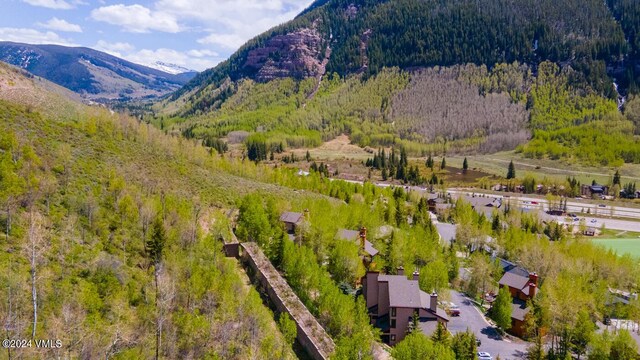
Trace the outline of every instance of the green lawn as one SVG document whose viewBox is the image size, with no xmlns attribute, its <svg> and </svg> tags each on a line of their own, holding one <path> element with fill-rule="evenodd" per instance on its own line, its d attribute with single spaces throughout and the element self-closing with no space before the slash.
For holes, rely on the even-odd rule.
<svg viewBox="0 0 640 360">
<path fill-rule="evenodd" d="M 591 240 L 592 242 L 599 245 L 602 245 L 615 251 L 621 255 L 626 253 L 636 257 L 640 257 L 640 238 L 621 238 L 596 238 Z"/>
</svg>

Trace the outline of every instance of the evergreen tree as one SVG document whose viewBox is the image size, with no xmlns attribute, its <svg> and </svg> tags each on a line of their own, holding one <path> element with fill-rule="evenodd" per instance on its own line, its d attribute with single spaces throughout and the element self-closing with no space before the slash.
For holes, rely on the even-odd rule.
<svg viewBox="0 0 640 360">
<path fill-rule="evenodd" d="M 468 169 L 468 162 L 466 157 L 465 156 L 463 163 L 463 172 L 466 173 Z"/>
<path fill-rule="evenodd" d="M 153 224 L 150 238 L 147 240 L 146 245 L 148 255 L 153 265 L 158 265 L 162 260 L 163 253 L 166 241 L 166 235 L 162 218 L 159 216 L 157 216 Z"/>
<path fill-rule="evenodd" d="M 514 164 L 512 160 L 509 164 L 506 178 L 509 179 L 515 179 L 516 175 L 515 165 Z"/>
<path fill-rule="evenodd" d="M 450 345 L 451 337 L 450 333 L 448 331 L 445 327 L 441 322 L 438 322 L 436 330 L 432 335 L 431 339 L 436 343 L 439 343 L 444 345 L 448 347 Z"/>
<path fill-rule="evenodd" d="M 447 158 L 443 157 L 440 168 L 442 169 L 440 170 L 444 170 L 446 166 L 446 159 Z"/>
<path fill-rule="evenodd" d="M 426 161 L 425 165 L 432 170 L 433 170 L 434 165 L 434 161 L 431 155 L 429 155 Z"/>
<path fill-rule="evenodd" d="M 477 351 L 477 344 L 475 335 L 468 329 L 464 332 L 460 332 L 454 335 L 452 341 L 452 348 L 455 354 L 455 358 L 458 360 L 475 360 Z"/>
<path fill-rule="evenodd" d="M 615 185 L 621 185 L 621 176 L 618 169 L 616 171 L 613 177 L 613 180 L 612 184 Z"/>
</svg>

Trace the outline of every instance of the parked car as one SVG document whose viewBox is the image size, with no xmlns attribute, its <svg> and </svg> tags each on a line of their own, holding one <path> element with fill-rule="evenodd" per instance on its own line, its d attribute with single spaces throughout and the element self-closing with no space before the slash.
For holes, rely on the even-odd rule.
<svg viewBox="0 0 640 360">
<path fill-rule="evenodd" d="M 605 208 L 607 206 L 604 204 L 599 204 L 598 206 L 602 208 Z"/>
<path fill-rule="evenodd" d="M 449 312 L 451 316 L 460 316 L 460 309 L 457 305 L 453 304 L 452 304 L 449 309 Z"/>
<path fill-rule="evenodd" d="M 596 219 L 593 219 L 589 222 L 594 223 L 598 222 L 597 221 Z"/>
<path fill-rule="evenodd" d="M 478 352 L 477 355 L 479 360 L 493 360 L 492 356 L 489 353 L 485 352 Z"/>
</svg>

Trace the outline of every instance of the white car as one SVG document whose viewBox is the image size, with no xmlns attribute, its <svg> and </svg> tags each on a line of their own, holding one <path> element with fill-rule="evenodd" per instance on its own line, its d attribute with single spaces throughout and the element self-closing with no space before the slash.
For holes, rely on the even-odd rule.
<svg viewBox="0 0 640 360">
<path fill-rule="evenodd" d="M 485 352 L 478 352 L 477 355 L 479 360 L 493 360 L 492 356 L 489 353 Z"/>
</svg>

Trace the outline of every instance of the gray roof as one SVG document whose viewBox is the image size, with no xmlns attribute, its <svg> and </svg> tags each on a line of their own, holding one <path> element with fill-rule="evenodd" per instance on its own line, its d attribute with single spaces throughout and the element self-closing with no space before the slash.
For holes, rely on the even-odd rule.
<svg viewBox="0 0 640 360">
<path fill-rule="evenodd" d="M 340 229 L 337 234 L 337 238 L 343 239 L 351 241 L 359 241 L 359 231 L 343 229 Z M 365 243 L 364 250 L 368 255 L 373 256 L 377 255 L 379 252 L 373 245 L 372 243 L 365 239 Z"/>
<path fill-rule="evenodd" d="M 292 212 L 283 212 L 280 217 L 280 221 L 287 223 L 290 223 L 297 224 L 302 221 L 302 220 L 304 216 L 302 213 Z"/>
<path fill-rule="evenodd" d="M 342 239 L 354 241 L 358 239 L 359 235 L 359 231 L 354 230 L 340 229 L 338 232 L 337 237 Z"/>
<path fill-rule="evenodd" d="M 418 281 L 408 279 L 402 275 L 379 275 L 379 281 L 388 282 L 389 292 L 389 306 L 392 307 L 413 308 L 417 309 L 422 307 L 421 298 L 419 288 Z"/>
<path fill-rule="evenodd" d="M 476 196 L 476 197 L 465 195 L 464 198 L 465 201 L 471 204 L 471 206 L 475 208 L 492 206 L 492 204 L 494 200 L 493 198 L 485 197 L 480 197 Z"/>
<path fill-rule="evenodd" d="M 438 323 L 437 319 L 420 319 L 419 324 L 419 328 L 421 329 L 422 333 L 428 336 L 430 336 L 435 333 L 437 329 Z"/>
<path fill-rule="evenodd" d="M 431 301 L 432 295 L 428 294 L 428 293 L 421 290 L 420 292 L 421 302 L 422 308 L 426 309 L 433 313 L 430 308 Z M 439 307 L 437 307 L 435 313 L 433 314 L 447 321 L 449 321 L 448 315 L 447 314 L 445 310 Z"/>
<path fill-rule="evenodd" d="M 435 225 L 437 230 L 443 241 L 450 243 L 451 241 L 455 240 L 456 234 L 456 229 L 457 231 L 456 225 L 447 223 L 436 223 Z"/>
<path fill-rule="evenodd" d="M 519 321 L 524 321 L 527 314 L 530 310 L 530 308 L 526 307 L 526 302 L 523 301 L 518 299 L 514 299 L 512 303 L 512 313 L 511 317 L 514 319 L 521 320 Z"/>
<path fill-rule="evenodd" d="M 503 285 L 521 290 L 529 283 L 529 275 L 527 271 L 518 267 L 516 267 L 506 272 L 502 277 L 499 282 L 500 285 Z"/>
<path fill-rule="evenodd" d="M 511 270 L 515 268 L 516 266 L 515 264 L 509 261 L 502 258 L 498 258 L 499 262 L 502 269 L 502 270 L 506 272 Z"/>
</svg>

